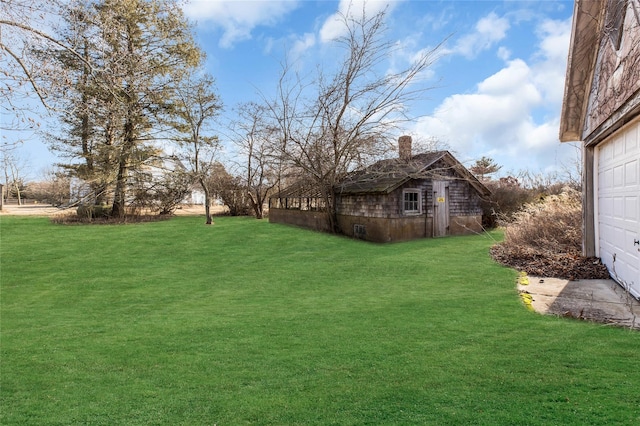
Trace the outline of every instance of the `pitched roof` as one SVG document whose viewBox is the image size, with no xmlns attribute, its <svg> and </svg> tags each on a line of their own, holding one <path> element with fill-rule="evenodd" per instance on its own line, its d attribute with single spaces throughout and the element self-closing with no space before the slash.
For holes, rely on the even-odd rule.
<svg viewBox="0 0 640 426">
<path fill-rule="evenodd" d="M 407 160 L 397 158 L 393 159 L 382 160 L 362 170 L 350 174 L 343 181 L 336 185 L 335 189 L 336 193 L 390 193 L 411 179 L 438 178 L 450 178 L 450 170 L 460 177 L 469 181 L 481 194 L 490 194 L 489 190 L 471 173 L 447 151 L 434 151 L 416 155 Z M 445 167 L 438 166 L 444 163 Z"/>
</svg>

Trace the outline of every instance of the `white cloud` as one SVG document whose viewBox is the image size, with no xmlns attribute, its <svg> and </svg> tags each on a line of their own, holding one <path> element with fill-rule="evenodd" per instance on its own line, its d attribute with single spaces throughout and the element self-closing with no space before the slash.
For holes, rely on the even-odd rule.
<svg viewBox="0 0 640 426">
<path fill-rule="evenodd" d="M 461 37 L 453 48 L 453 52 L 460 54 L 469 59 L 476 57 L 482 51 L 490 48 L 497 42 L 505 38 L 507 32 L 510 27 L 508 19 L 500 17 L 493 12 L 488 15 L 480 19 L 477 23 L 473 32 Z"/>
<path fill-rule="evenodd" d="M 346 34 L 346 28 L 343 20 L 343 16 L 350 17 L 361 18 L 365 13 L 366 17 L 371 17 L 385 9 L 390 10 L 398 3 L 397 1 L 367 0 L 340 0 L 338 11 L 327 18 L 319 32 L 320 40 L 324 43 L 334 40 Z"/>
<path fill-rule="evenodd" d="M 263 25 L 275 25 L 287 14 L 298 7 L 298 2 L 290 0 L 277 0 L 246 2 L 241 2 L 229 0 L 193 0 L 188 4 L 184 6 L 185 15 L 189 18 L 196 21 L 203 27 L 209 24 L 223 29 L 223 34 L 219 42 L 220 47 L 231 48 L 235 44 L 241 41 L 251 39 L 251 32 L 255 27 Z"/>
<path fill-rule="evenodd" d="M 511 51 L 505 47 L 502 46 L 498 48 L 497 57 L 506 62 L 507 61 L 511 58 Z"/>
<path fill-rule="evenodd" d="M 320 40 L 324 43 L 334 40 L 340 37 L 346 33 L 346 28 L 341 16 L 337 12 L 328 18 L 325 22 L 320 30 Z"/>
<path fill-rule="evenodd" d="M 535 83 L 543 93 L 547 104 L 555 105 L 559 108 L 561 104 L 564 91 L 564 85 L 566 65 L 568 54 L 569 41 L 571 33 L 571 18 L 564 21 L 558 21 L 548 20 L 543 22 L 538 29 L 538 33 L 541 38 L 540 49 L 537 54 L 538 61 L 533 66 Z"/>
<path fill-rule="evenodd" d="M 561 170 L 563 165 L 575 160 L 575 147 L 565 144 L 561 145 L 558 139 L 559 115 L 562 98 L 566 63 L 566 56 L 570 37 L 571 19 L 564 21 L 543 21 L 538 27 L 536 33 L 538 40 L 537 50 L 528 63 L 521 59 L 507 60 L 501 70 L 478 83 L 474 92 L 449 96 L 435 109 L 432 115 L 419 120 L 412 132 L 426 136 L 434 136 L 449 143 L 462 161 L 471 161 L 485 155 L 490 156 L 503 166 L 503 173 L 524 170 L 544 171 Z M 510 57 L 505 48 L 499 56 L 506 58 Z"/>
<path fill-rule="evenodd" d="M 311 33 L 306 33 L 295 41 L 289 53 L 290 55 L 290 59 L 294 61 L 303 55 L 305 51 L 313 47 L 316 43 L 316 38 L 315 34 Z"/>
<path fill-rule="evenodd" d="M 441 123 L 436 127 L 447 134 L 447 139 L 456 140 L 457 147 L 465 151 L 470 151 L 479 141 L 486 149 L 505 145 L 518 130 L 521 125 L 523 117 L 527 117 L 530 110 L 541 102 L 541 94 L 531 82 L 530 68 L 521 60 L 516 60 L 509 62 L 508 66 L 478 84 L 476 93 L 470 94 L 458 94 L 447 97 L 435 111 L 434 116 L 426 122 L 432 127 L 436 121 Z"/>
</svg>

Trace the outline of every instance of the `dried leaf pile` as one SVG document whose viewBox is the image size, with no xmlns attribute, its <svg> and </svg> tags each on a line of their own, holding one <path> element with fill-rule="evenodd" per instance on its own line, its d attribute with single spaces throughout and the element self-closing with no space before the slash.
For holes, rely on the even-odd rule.
<svg viewBox="0 0 640 426">
<path fill-rule="evenodd" d="M 545 253 L 535 252 L 531 250 L 512 250 L 502 245 L 497 245 L 491 248 L 491 256 L 499 263 L 527 273 L 529 275 L 544 277 L 550 277 L 574 280 L 583 279 L 608 279 L 610 276 L 606 266 L 602 264 L 598 258 L 586 258 L 577 253 Z"/>
<path fill-rule="evenodd" d="M 514 220 L 505 226 L 505 240 L 491 249 L 492 257 L 498 262 L 535 276 L 569 279 L 608 279 L 609 275 L 607 268 L 596 258 L 586 258 L 581 255 L 582 230 L 581 226 L 582 214 L 581 193 L 566 187 L 561 194 L 546 197 L 539 202 L 527 204 L 515 216 Z"/>
</svg>

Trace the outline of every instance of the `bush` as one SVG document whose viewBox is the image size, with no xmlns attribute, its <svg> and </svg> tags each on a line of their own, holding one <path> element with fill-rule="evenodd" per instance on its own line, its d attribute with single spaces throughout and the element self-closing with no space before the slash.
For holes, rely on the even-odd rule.
<svg viewBox="0 0 640 426">
<path fill-rule="evenodd" d="M 78 217 L 89 219 L 97 219 L 106 218 L 110 217 L 111 212 L 111 208 L 106 206 L 100 205 L 82 205 L 77 208 L 76 212 Z"/>
<path fill-rule="evenodd" d="M 55 206 L 59 206 L 69 202 L 70 198 L 70 179 L 59 174 L 55 174 L 51 173 L 46 180 L 28 183 L 25 192 L 27 197 L 41 203 L 51 204 Z"/>
<path fill-rule="evenodd" d="M 513 222 L 505 228 L 505 244 L 520 247 L 529 247 L 539 252 L 549 251 L 554 253 L 558 252 L 569 253 L 580 253 L 582 240 L 582 209 L 581 194 L 574 190 L 567 188 L 560 194 L 544 197 L 540 202 L 528 203 L 518 212 L 513 215 Z"/>
<path fill-rule="evenodd" d="M 492 248 L 492 256 L 499 262 L 534 275 L 573 279 L 608 278 L 609 274 L 605 266 L 600 263 L 599 259 L 582 257 L 582 205 L 580 192 L 565 187 L 561 194 L 542 197 L 541 201 L 525 204 L 523 209 L 513 215 L 513 221 L 506 226 L 504 242 Z"/>
<path fill-rule="evenodd" d="M 483 226 L 486 228 L 494 228 L 502 223 L 507 223 L 513 221 L 513 215 L 519 211 L 524 204 L 536 201 L 537 192 L 521 187 L 516 178 L 503 178 L 497 181 L 489 181 L 484 184 L 493 192 L 489 198 L 482 201 L 483 217 Z"/>
<path fill-rule="evenodd" d="M 512 176 L 495 180 L 491 180 L 483 182 L 492 192 L 491 197 L 482 201 L 483 217 L 483 226 L 486 228 L 495 228 L 496 226 L 509 224 L 515 220 L 516 216 L 523 208 L 526 204 L 534 204 L 544 199 L 550 195 L 558 195 L 570 187 L 556 183 L 551 183 L 544 185 L 530 186 L 522 185 L 518 179 Z"/>
</svg>

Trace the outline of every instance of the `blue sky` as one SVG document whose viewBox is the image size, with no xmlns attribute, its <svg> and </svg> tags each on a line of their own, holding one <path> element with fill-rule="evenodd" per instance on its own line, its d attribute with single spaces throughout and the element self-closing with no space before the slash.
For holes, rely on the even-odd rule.
<svg viewBox="0 0 640 426">
<path fill-rule="evenodd" d="M 413 114 L 422 117 L 407 127 L 404 132 L 418 138 L 435 137 L 446 143 L 459 159 L 469 165 L 482 156 L 489 156 L 503 166 L 502 174 L 528 170 L 537 173 L 560 172 L 572 168 L 578 155 L 575 146 L 559 143 L 558 128 L 574 1 L 371 1 L 364 3 L 368 13 L 387 7 L 388 38 L 401 45 L 407 58 L 426 48 L 431 48 L 446 39 L 441 51 L 442 56 L 429 72 L 433 87 L 421 101 L 411 106 Z M 188 17 L 196 22 L 197 39 L 208 55 L 207 68 L 215 76 L 227 116 L 238 102 L 259 99 L 258 92 L 269 93 L 275 86 L 281 61 L 288 55 L 310 69 L 318 64 L 324 66 L 335 57 L 330 54 L 332 23 L 335 12 L 345 12 L 350 3 L 355 10 L 362 10 L 362 1 L 307 1 L 277 0 L 231 2 L 192 0 L 185 10 Z M 403 61 L 399 54 L 393 61 Z"/>
<path fill-rule="evenodd" d="M 425 76 L 433 89 L 428 91 L 425 98 L 410 106 L 412 114 L 421 117 L 405 127 L 404 132 L 418 139 L 434 137 L 444 142 L 459 160 L 468 165 L 482 156 L 489 156 L 502 166 L 502 175 L 527 170 L 536 173 L 562 172 L 572 168 L 578 155 L 575 146 L 558 142 L 558 128 L 574 1 L 561 0 L 503 1 L 405 1 L 367 1 L 364 6 L 369 14 L 387 8 L 388 38 L 401 48 L 387 64 L 389 69 L 406 63 L 422 49 L 431 48 L 445 40 L 440 52 L 441 56 Z M 305 71 L 320 65 L 329 68 L 337 57 L 331 39 L 340 32 L 334 23 L 334 13 L 346 10 L 350 3 L 355 10 L 362 10 L 363 1 L 288 0 L 238 1 L 192 0 L 184 8 L 186 16 L 195 23 L 196 39 L 207 54 L 207 70 L 216 78 L 218 91 L 225 106 L 224 119 L 232 117 L 234 107 L 240 103 L 260 99 L 259 93 L 267 95 L 275 88 L 282 60 L 287 56 Z M 22 154 L 33 170 L 39 170 L 55 160 L 44 145 L 31 140 L 22 147 Z"/>
</svg>

